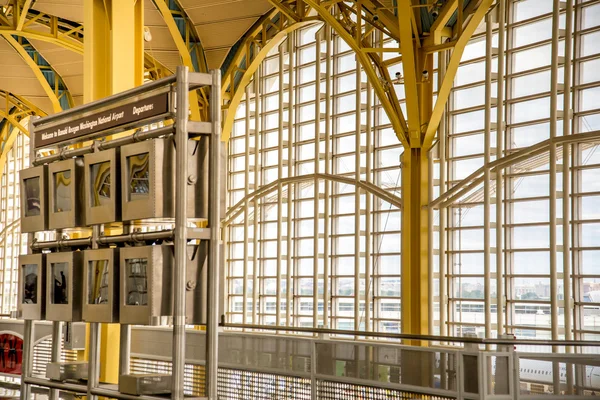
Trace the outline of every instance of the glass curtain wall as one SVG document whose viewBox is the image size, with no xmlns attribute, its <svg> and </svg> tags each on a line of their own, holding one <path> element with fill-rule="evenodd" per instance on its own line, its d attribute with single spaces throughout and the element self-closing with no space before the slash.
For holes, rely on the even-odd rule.
<svg viewBox="0 0 600 400">
<path fill-rule="evenodd" d="M 435 326 L 447 324 L 449 335 L 474 334 L 481 337 L 507 332 L 522 338 L 563 338 L 600 339 L 600 150 L 599 141 L 557 146 L 498 172 L 490 171 L 489 180 L 446 209 L 445 248 L 441 250 L 447 270 L 444 277 L 436 276 L 445 287 L 447 301 L 446 318 Z M 455 80 L 447 117 L 448 131 L 443 158 L 446 173 L 442 178 L 448 189 L 483 166 L 487 151 L 491 163 L 499 156 L 506 157 L 527 147 L 564 134 L 583 134 L 600 129 L 600 1 L 573 1 L 573 19 L 568 25 L 566 18 L 567 2 L 556 2 L 558 19 L 553 18 L 554 1 L 548 0 L 506 1 L 507 25 L 504 37 L 505 49 L 499 48 L 498 24 L 492 20 L 491 46 L 487 46 L 485 33 L 479 34 L 467 46 Z M 484 185 L 489 186 L 490 245 L 489 282 L 485 280 Z M 490 61 L 490 96 L 486 96 L 486 53 Z M 565 89 L 572 86 L 570 101 L 572 114 L 564 108 Z M 486 134 L 485 118 L 486 98 L 489 98 L 490 128 Z M 503 92 L 505 100 L 498 119 L 498 89 Z M 503 51 L 503 75 L 498 73 L 499 53 Z M 567 184 L 563 188 L 563 171 L 568 171 Z M 563 215 L 563 201 L 567 201 L 568 215 Z M 557 78 L 556 92 L 551 85 L 553 75 Z M 503 314 L 498 318 L 498 302 L 502 305 Z M 496 192 L 496 179 L 500 180 L 501 188 Z M 436 252 L 440 252 L 439 240 L 435 240 Z M 564 45 L 567 38 L 571 38 L 571 46 Z M 486 309 L 490 320 L 486 330 Z M 553 58 L 557 61 L 555 71 L 552 67 Z M 563 231 L 569 234 L 563 242 Z"/>
<path fill-rule="evenodd" d="M 357 187 L 353 181 L 360 180 L 382 188 L 400 197 L 400 156 L 403 150 L 390 124 L 352 50 L 329 29 L 318 24 L 292 32 L 280 46 L 273 49 L 255 74 L 238 109 L 229 146 L 228 177 L 228 206 L 244 210 L 228 227 L 227 280 L 227 317 L 230 322 L 240 323 L 369 330 L 392 332 L 400 332 L 400 229 L 401 217 L 399 208 Z M 275 190 L 261 197 L 249 199 L 245 197 L 270 184 L 275 184 Z M 289 183 L 291 178 L 311 177 L 311 179 Z M 327 177 L 350 178 L 345 182 L 333 181 Z M 398 68 L 391 66 L 392 77 Z"/>
<path fill-rule="evenodd" d="M 0 186 L 2 195 L 1 200 L 2 206 L 0 212 L 0 277 L 1 281 L 0 304 L 0 311 L 3 315 L 17 310 L 18 276 L 18 258 L 20 254 L 27 254 L 27 235 L 20 233 L 20 198 L 19 171 L 29 165 L 29 140 L 24 134 L 19 133 L 12 147 L 6 155 L 6 162 L 3 167 Z"/>
</svg>

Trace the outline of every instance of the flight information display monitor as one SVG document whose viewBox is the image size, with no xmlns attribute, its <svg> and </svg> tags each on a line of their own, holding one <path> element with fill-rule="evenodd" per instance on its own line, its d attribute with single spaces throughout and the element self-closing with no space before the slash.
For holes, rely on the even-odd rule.
<svg viewBox="0 0 600 400">
<path fill-rule="evenodd" d="M 84 281 L 83 280 L 83 252 L 79 251 L 71 252 L 50 253 L 46 255 L 46 319 L 53 321 L 77 322 L 82 321 L 82 302 Z"/>
<path fill-rule="evenodd" d="M 23 319 L 40 320 L 45 319 L 45 294 L 46 290 L 45 283 L 45 254 L 34 254 L 30 255 L 19 255 L 19 277 L 18 300 L 18 308 Z"/>
<path fill-rule="evenodd" d="M 49 198 L 49 229 L 57 229 L 81 227 L 85 225 L 85 216 L 83 200 L 83 173 L 84 171 L 82 158 L 74 158 L 53 163 L 48 166 Z"/>
<path fill-rule="evenodd" d="M 95 153 L 89 153 L 84 156 L 85 170 L 86 223 L 88 225 L 117 222 L 121 220 L 120 175 L 120 162 L 118 149 L 112 149 Z"/>
<path fill-rule="evenodd" d="M 84 251 L 84 295 L 83 318 L 86 322 L 119 323 L 119 272 L 118 267 L 119 253 L 119 249 L 115 248 L 113 249 L 102 249 L 88 250 Z"/>
<path fill-rule="evenodd" d="M 25 233 L 38 232 L 48 230 L 47 195 L 47 165 L 25 169 L 20 171 L 21 207 L 22 212 L 21 219 L 21 232 Z"/>
</svg>

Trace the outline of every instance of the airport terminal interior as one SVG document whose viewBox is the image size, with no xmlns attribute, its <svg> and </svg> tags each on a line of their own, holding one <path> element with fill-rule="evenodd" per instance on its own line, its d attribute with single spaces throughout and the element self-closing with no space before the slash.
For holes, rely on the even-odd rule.
<svg viewBox="0 0 600 400">
<path fill-rule="evenodd" d="M 250 399 L 575 399 L 600 395 L 600 0 L 0 0 L 0 398 L 49 399 Z"/>
</svg>

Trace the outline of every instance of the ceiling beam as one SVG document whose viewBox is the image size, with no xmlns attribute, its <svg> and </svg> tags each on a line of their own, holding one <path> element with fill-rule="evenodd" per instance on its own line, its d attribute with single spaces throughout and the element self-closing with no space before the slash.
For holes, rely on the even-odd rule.
<svg viewBox="0 0 600 400">
<path fill-rule="evenodd" d="M 16 30 L 22 30 L 25 22 L 27 18 L 27 14 L 29 11 L 32 4 L 32 0 L 25 0 L 24 5 L 20 8 L 19 12 L 19 16 L 16 27 Z"/>
<path fill-rule="evenodd" d="M 384 88 L 384 84 L 380 79 L 373 65 L 374 58 L 369 57 L 369 55 L 361 50 L 362 46 L 362 42 L 357 42 L 352 34 L 345 29 L 337 18 L 328 10 L 322 6 L 318 0 L 304 0 L 304 2 L 314 9 L 322 20 L 335 30 L 342 40 L 344 40 L 355 53 L 356 58 L 362 67 L 374 90 L 380 101 L 382 106 L 386 113 L 398 138 L 406 148 L 410 147 L 407 138 L 407 130 L 403 120 L 402 110 L 397 101 L 391 101 L 395 96 L 395 92 L 393 86 L 389 87 L 390 92 Z M 390 85 L 390 81 L 386 79 L 385 85 Z M 374 56 L 377 55 L 373 53 L 368 53 Z"/>
<path fill-rule="evenodd" d="M 183 65 L 187 66 L 191 72 L 206 72 L 206 62 L 198 57 L 198 62 L 204 64 L 198 68 L 201 70 L 197 71 L 192 59 L 188 42 L 185 41 L 181 34 L 173 16 L 172 11 L 164 0 L 152 0 L 155 5 L 162 16 L 173 39 L 179 52 Z M 196 90 L 189 92 L 189 100 L 191 112 L 191 119 L 197 121 L 206 120 L 206 115 L 204 115 L 201 118 L 200 99 Z M 203 96 L 202 103 L 205 114 L 207 114 L 208 101 L 206 96 L 202 90 Z M 186 29 L 190 30 L 190 23 L 186 20 Z M 189 32 L 185 35 L 188 37 L 194 32 Z"/>
<path fill-rule="evenodd" d="M 429 149 L 432 144 L 452 88 L 455 76 L 457 71 L 466 46 L 485 15 L 488 12 L 493 0 L 483 0 L 480 5 L 475 11 L 459 37 L 456 41 L 449 63 L 448 63 L 444 77 L 439 77 L 443 79 L 442 84 L 438 92 L 438 96 L 426 130 L 423 145 L 424 149 Z"/>
<path fill-rule="evenodd" d="M 52 104 L 54 112 L 59 112 L 63 110 L 60 103 L 57 91 L 52 88 L 41 71 L 40 67 L 36 62 L 29 54 L 22 45 L 10 35 L 4 33 L 2 36 L 21 57 L 29 67 L 37 79 Z M 58 84 L 59 78 L 58 74 L 54 71 Z"/>
<path fill-rule="evenodd" d="M 420 147 L 421 143 L 419 100 L 417 85 L 416 63 L 415 56 L 415 48 L 413 40 L 413 32 L 412 25 L 413 13 L 410 0 L 398 0 L 398 10 L 397 14 L 400 31 L 400 42 L 402 57 L 402 61 L 404 76 L 404 86 L 405 90 L 408 124 L 408 140 L 411 147 Z"/>
<path fill-rule="evenodd" d="M 447 24 L 454 13 L 458 9 L 459 0 L 447 0 L 439 11 L 439 15 L 435 20 L 430 29 L 430 33 L 429 40 L 433 41 L 433 43 L 427 43 L 433 45 L 441 44 L 441 34 L 444 28 Z"/>
<path fill-rule="evenodd" d="M 0 110 L 0 117 L 4 118 L 11 124 L 16 128 L 17 128 L 28 135 L 28 131 L 25 127 L 21 125 L 22 124 L 13 117 L 10 113 L 7 113 L 2 110 Z"/>
</svg>

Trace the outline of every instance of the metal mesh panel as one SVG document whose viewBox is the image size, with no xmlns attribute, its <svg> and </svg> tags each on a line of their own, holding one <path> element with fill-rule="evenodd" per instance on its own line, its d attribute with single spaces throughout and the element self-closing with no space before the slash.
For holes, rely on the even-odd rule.
<svg viewBox="0 0 600 400">
<path fill-rule="evenodd" d="M 318 400 L 352 400 L 356 399 L 375 400 L 406 400 L 411 399 L 434 400 L 445 400 L 450 398 L 438 396 L 427 395 L 396 390 L 378 387 L 374 387 L 345 383 L 318 380 L 317 384 Z"/>
<path fill-rule="evenodd" d="M 185 364 L 184 381 L 184 394 L 192 396 L 204 396 L 206 387 L 205 376 L 205 367 L 203 366 Z M 130 371 L 133 373 L 149 373 L 172 374 L 172 362 L 143 359 L 133 357 L 131 358 Z"/>
<path fill-rule="evenodd" d="M 218 378 L 218 392 L 219 398 L 225 399 L 238 400 L 252 399 L 261 400 L 282 399 L 311 400 L 311 392 L 310 379 L 271 374 L 220 368 Z"/>
<path fill-rule="evenodd" d="M 51 362 L 52 337 L 44 339 L 34 346 L 33 367 L 32 376 L 45 377 L 46 368 L 47 364 Z M 77 361 L 77 352 L 73 350 L 64 350 L 64 340 L 61 344 L 62 349 L 61 354 L 61 362 L 73 361 Z"/>
</svg>

